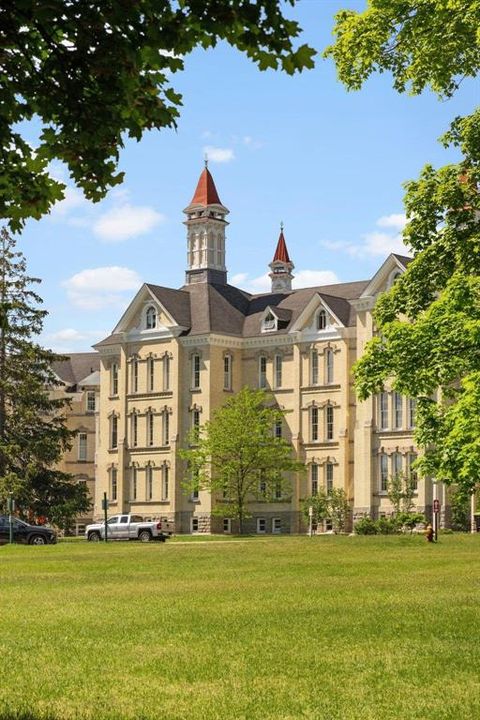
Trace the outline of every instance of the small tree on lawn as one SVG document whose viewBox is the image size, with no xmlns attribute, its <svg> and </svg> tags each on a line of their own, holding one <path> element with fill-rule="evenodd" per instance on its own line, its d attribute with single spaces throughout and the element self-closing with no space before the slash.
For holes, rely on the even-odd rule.
<svg viewBox="0 0 480 720">
<path fill-rule="evenodd" d="M 317 526 L 329 517 L 329 511 L 328 496 L 324 488 L 320 487 L 315 495 L 306 498 L 303 502 L 303 513 L 307 522 L 309 522 L 310 512 L 310 506 L 312 509 L 312 524 Z"/>
<path fill-rule="evenodd" d="M 302 471 L 304 466 L 292 458 L 292 446 L 283 438 L 274 436 L 274 426 L 285 418 L 285 411 L 270 405 L 271 400 L 265 392 L 245 387 L 214 412 L 211 420 L 189 437 L 190 447 L 180 451 L 181 457 L 187 461 L 188 475 L 185 486 L 188 491 L 203 489 L 222 494 L 223 504 L 216 508 L 217 513 L 238 520 L 240 534 L 244 529 L 244 521 L 248 514 L 248 504 L 255 500 L 269 501 L 291 489 L 285 473 Z"/>
<path fill-rule="evenodd" d="M 343 532 L 346 526 L 350 510 L 350 506 L 345 491 L 342 489 L 333 488 L 328 494 L 324 488 L 319 488 L 317 494 L 306 498 L 303 503 L 303 512 L 307 520 L 309 519 L 309 508 L 312 507 L 313 511 L 312 519 L 313 523 L 317 525 L 327 519 L 331 520 L 334 532 Z"/>
<path fill-rule="evenodd" d="M 51 368 L 53 361 L 59 359 L 57 355 L 37 344 L 33 338 L 41 333 L 46 312 L 38 307 L 42 300 L 30 287 L 39 280 L 27 276 L 25 259 L 15 248 L 15 240 L 3 228 L 0 232 L 0 506 L 5 507 L 8 493 L 13 492 L 18 512 L 25 517 L 31 514 L 46 516 L 50 519 L 70 516 L 87 510 L 90 505 L 85 487 L 76 485 L 72 476 L 56 470 L 55 465 L 71 444 L 73 433 L 67 429 L 65 422 L 65 400 L 51 399 L 49 390 L 59 384 Z"/>
<path fill-rule="evenodd" d="M 328 495 L 329 516 L 332 522 L 332 527 L 335 532 L 344 532 L 350 510 L 350 506 L 345 492 L 343 489 L 333 488 Z"/>
<path fill-rule="evenodd" d="M 414 505 L 413 499 L 416 488 L 415 480 L 413 475 L 400 472 L 389 477 L 387 488 L 387 495 L 394 508 L 395 515 L 401 513 L 410 513 Z"/>
</svg>

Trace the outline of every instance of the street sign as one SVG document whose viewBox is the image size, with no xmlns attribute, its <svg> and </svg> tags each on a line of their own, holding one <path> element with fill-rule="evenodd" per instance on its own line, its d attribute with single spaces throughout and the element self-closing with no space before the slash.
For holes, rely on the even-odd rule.
<svg viewBox="0 0 480 720">
<path fill-rule="evenodd" d="M 433 502 L 433 511 L 436 513 L 440 511 L 440 501 L 437 499 L 436 498 Z"/>
</svg>

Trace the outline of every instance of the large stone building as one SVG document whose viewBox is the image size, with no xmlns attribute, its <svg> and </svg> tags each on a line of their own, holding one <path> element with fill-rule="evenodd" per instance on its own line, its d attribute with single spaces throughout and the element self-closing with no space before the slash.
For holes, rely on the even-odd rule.
<svg viewBox="0 0 480 720">
<path fill-rule="evenodd" d="M 71 449 L 65 453 L 61 461 L 58 465 L 58 469 L 73 475 L 77 482 L 85 484 L 93 503 L 95 495 L 95 465 L 97 413 L 100 378 L 99 368 L 100 364 L 98 353 L 76 353 L 69 356 L 64 360 L 56 361 L 53 365 L 53 369 L 57 377 L 58 385 L 52 392 L 52 396 L 68 400 L 68 404 L 65 409 L 66 421 L 68 429 L 76 432 Z M 76 518 L 75 529 L 76 534 L 83 532 L 86 524 L 93 519 L 93 507 L 91 513 Z"/>
<path fill-rule="evenodd" d="M 166 517 L 175 522 L 176 532 L 231 531 L 232 522 L 211 515 L 217 499 L 206 491 L 186 495 L 183 484 L 186 468 L 177 451 L 184 446 L 190 429 L 204 423 L 215 409 L 245 385 L 270 389 L 278 405 L 289 411 L 279 432 L 291 441 L 296 456 L 307 465 L 307 474 L 291 477 L 292 493 L 268 503 L 252 503 L 250 531 L 259 533 L 296 532 L 302 530 L 301 501 L 320 486 L 344 488 L 351 502 L 353 516 L 389 514 L 392 510 L 386 492 L 389 475 L 410 469 L 416 455 L 412 432 L 415 421 L 415 402 L 390 391 L 359 404 L 354 393 L 350 369 L 373 334 L 372 310 L 376 296 L 390 286 L 410 261 L 405 257 L 391 254 L 371 280 L 292 290 L 292 265 L 282 229 L 270 268 L 271 293 L 252 295 L 227 283 L 226 252 L 227 207 L 221 202 L 209 170 L 205 166 L 190 204 L 185 208 L 187 235 L 187 267 L 185 283 L 179 290 L 144 283 L 110 336 L 95 346 L 101 356 L 100 402 L 95 515 L 100 515 L 103 492 L 108 494 L 110 513 L 132 511 L 153 519 Z M 431 511 L 433 489 L 429 481 L 419 480 L 416 501 L 419 510 Z"/>
</svg>

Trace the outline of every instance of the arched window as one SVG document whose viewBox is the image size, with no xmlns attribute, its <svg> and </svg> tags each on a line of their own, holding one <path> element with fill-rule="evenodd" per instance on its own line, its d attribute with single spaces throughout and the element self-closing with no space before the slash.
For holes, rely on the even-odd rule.
<svg viewBox="0 0 480 720">
<path fill-rule="evenodd" d="M 146 322 L 146 329 L 154 329 L 156 326 L 156 321 L 157 317 L 156 310 L 153 306 L 149 306 L 146 311 L 146 316 L 145 314 Z"/>
<path fill-rule="evenodd" d="M 327 326 L 327 315 L 326 311 L 322 309 L 318 312 L 317 316 L 316 321 L 317 330 L 322 330 L 326 328 Z"/>
</svg>

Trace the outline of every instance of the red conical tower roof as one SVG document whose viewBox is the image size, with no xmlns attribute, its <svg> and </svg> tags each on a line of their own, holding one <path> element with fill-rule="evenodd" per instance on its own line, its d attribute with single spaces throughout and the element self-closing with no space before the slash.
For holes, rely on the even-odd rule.
<svg viewBox="0 0 480 720">
<path fill-rule="evenodd" d="M 275 253 L 274 257 L 272 262 L 279 261 L 286 263 L 291 263 L 288 252 L 283 232 L 283 224 L 281 227 L 280 234 Z"/>
<path fill-rule="evenodd" d="M 213 204 L 222 205 L 215 186 L 213 178 L 206 165 L 201 174 L 192 200 L 190 204 L 193 205 L 200 205 L 205 206 Z"/>
</svg>

